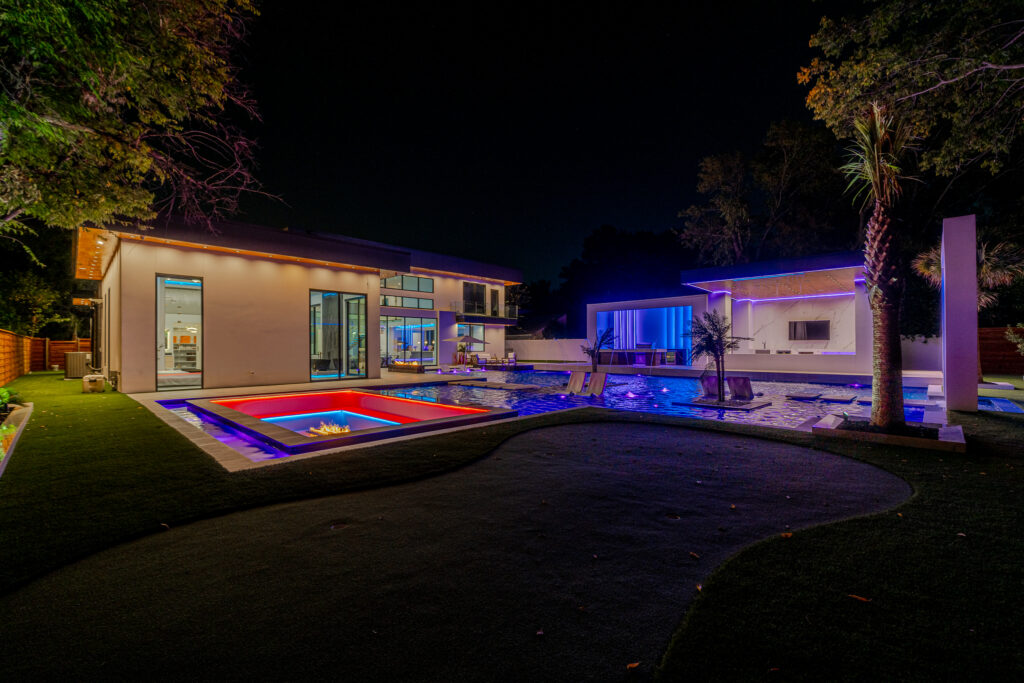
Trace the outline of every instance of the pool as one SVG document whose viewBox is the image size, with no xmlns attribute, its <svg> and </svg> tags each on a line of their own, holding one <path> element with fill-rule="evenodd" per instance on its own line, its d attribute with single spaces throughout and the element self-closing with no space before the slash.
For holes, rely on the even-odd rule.
<svg viewBox="0 0 1024 683">
<path fill-rule="evenodd" d="M 696 378 L 664 377 L 641 375 L 609 375 L 603 397 L 574 397 L 560 390 L 568 381 L 569 372 L 509 371 L 488 373 L 489 381 L 534 386 L 530 389 L 509 389 L 439 383 L 388 389 L 377 392 L 365 390 L 345 390 L 219 399 L 157 401 L 165 408 L 254 461 L 282 458 L 294 454 L 514 416 L 526 416 L 577 407 L 592 406 L 803 430 L 829 414 L 870 415 L 870 386 L 753 381 L 753 388 L 772 404 L 749 412 L 682 405 L 702 395 Z M 925 387 L 905 387 L 905 419 L 909 422 L 942 422 L 944 416 L 940 405 L 927 399 Z M 999 398 L 981 398 L 979 409 L 1009 412 L 1024 412 L 1016 402 Z M 343 433 L 323 436 L 309 432 L 323 424 L 349 428 Z M 824 397 L 810 400 L 787 399 L 786 395 L 798 391 L 818 392 Z M 468 380 L 466 375 L 441 375 L 440 382 Z M 842 401 L 825 399 L 842 395 Z"/>
<path fill-rule="evenodd" d="M 568 380 L 569 372 L 511 371 L 489 374 L 492 381 L 542 386 L 549 391 L 513 391 L 463 385 L 438 385 L 390 389 L 383 394 L 455 404 L 483 405 L 515 409 L 521 416 L 574 407 L 591 406 L 795 429 L 834 413 L 846 413 L 852 416 L 870 415 L 870 386 L 809 383 L 753 381 L 753 389 L 772 402 L 770 406 L 751 411 L 728 410 L 680 405 L 699 397 L 702 393 L 699 381 L 695 378 L 608 374 L 606 389 L 602 397 L 578 397 L 551 390 L 563 386 Z M 927 401 L 926 387 L 906 387 L 903 398 L 918 404 L 905 407 L 905 419 L 914 422 L 931 421 L 930 410 L 939 410 L 937 403 Z M 850 400 L 840 401 L 786 399 L 785 395 L 796 391 L 819 392 L 825 396 L 846 395 Z"/>
<path fill-rule="evenodd" d="M 183 411 L 199 418 L 187 420 L 224 442 L 246 437 L 270 448 L 257 449 L 261 455 L 275 457 L 275 452 L 284 455 L 334 448 L 369 441 L 459 426 L 514 416 L 515 410 L 502 407 L 447 405 L 438 401 L 385 395 L 370 390 L 342 390 L 274 395 L 158 402 L 181 415 Z M 218 429 L 205 429 L 208 423 L 214 423 Z"/>
</svg>

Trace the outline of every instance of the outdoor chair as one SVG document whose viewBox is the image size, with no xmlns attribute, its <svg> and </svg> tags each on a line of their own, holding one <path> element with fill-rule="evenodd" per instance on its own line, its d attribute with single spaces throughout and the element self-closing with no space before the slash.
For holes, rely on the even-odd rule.
<svg viewBox="0 0 1024 683">
<path fill-rule="evenodd" d="M 590 380 L 585 389 L 579 394 L 582 396 L 592 396 L 597 397 L 602 395 L 605 388 L 607 373 L 603 372 L 592 372 L 590 376 Z"/>
<path fill-rule="evenodd" d="M 731 399 L 736 400 L 743 400 L 748 401 L 754 399 L 754 394 L 749 377 L 729 377 L 727 380 Z"/>
<path fill-rule="evenodd" d="M 505 365 L 509 365 L 512 366 L 516 365 L 516 356 L 515 352 L 508 352 L 506 356 L 503 361 Z"/>
<path fill-rule="evenodd" d="M 700 378 L 703 391 L 703 398 L 718 399 L 718 391 L 717 376 L 713 375 L 705 375 Z"/>
<path fill-rule="evenodd" d="M 582 394 L 586 375 L 586 371 L 572 371 L 570 377 L 566 390 L 568 394 Z"/>
</svg>

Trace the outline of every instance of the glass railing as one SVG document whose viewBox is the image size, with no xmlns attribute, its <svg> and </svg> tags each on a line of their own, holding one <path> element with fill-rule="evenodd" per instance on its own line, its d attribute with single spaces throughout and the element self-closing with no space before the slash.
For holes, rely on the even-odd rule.
<svg viewBox="0 0 1024 683">
<path fill-rule="evenodd" d="M 452 301 L 450 305 L 450 310 L 460 314 L 471 315 L 477 315 L 501 318 L 518 318 L 518 306 L 507 304 L 501 307 L 496 311 L 485 304 L 480 302 Z"/>
</svg>

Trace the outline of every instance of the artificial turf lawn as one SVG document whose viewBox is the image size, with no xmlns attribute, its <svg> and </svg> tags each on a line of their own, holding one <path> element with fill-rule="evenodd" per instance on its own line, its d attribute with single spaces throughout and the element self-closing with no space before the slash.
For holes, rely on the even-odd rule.
<svg viewBox="0 0 1024 683">
<path fill-rule="evenodd" d="M 555 414 L 230 474 L 128 397 L 113 393 L 80 395 L 78 385 L 44 373 L 23 377 L 11 385 L 37 409 L 0 483 L 0 593 L 10 591 L 29 579 L 111 545 L 194 520 L 259 505 L 397 483 L 450 471 L 485 455 L 511 435 L 536 427 L 582 421 L 623 420 L 701 427 L 810 445 L 873 462 L 911 482 L 916 497 L 896 511 L 803 531 L 752 546 L 718 569 L 704 587 L 670 646 L 660 671 L 662 680 L 751 679 L 933 679 L 938 678 L 1023 679 L 1024 640 L 1018 621 L 1023 612 L 1024 544 L 1021 539 L 1024 416 L 1000 413 L 955 414 L 969 436 L 967 456 L 934 453 L 869 444 L 814 441 L 810 435 L 791 431 L 592 409 Z"/>
</svg>

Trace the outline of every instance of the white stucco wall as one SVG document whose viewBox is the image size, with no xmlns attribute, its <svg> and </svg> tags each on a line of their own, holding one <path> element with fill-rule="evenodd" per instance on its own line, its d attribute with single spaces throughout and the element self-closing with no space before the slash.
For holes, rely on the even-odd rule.
<svg viewBox="0 0 1024 683">
<path fill-rule="evenodd" d="M 156 275 L 194 276 L 203 279 L 203 387 L 209 388 L 309 382 L 309 289 L 323 289 L 367 295 L 367 377 L 379 377 L 379 336 L 376 329 L 379 313 L 379 278 L 376 273 L 317 267 L 195 249 L 187 249 L 125 240 L 121 242 L 121 390 L 127 392 L 143 392 L 156 390 Z"/>
<path fill-rule="evenodd" d="M 757 349 L 788 349 L 795 352 L 806 350 L 856 351 L 856 314 L 855 295 L 817 299 L 800 299 L 755 303 L 750 306 L 751 315 L 741 317 L 750 321 L 747 334 L 739 335 L 753 337 L 752 341 L 745 344 L 746 348 Z M 789 321 L 830 321 L 830 340 L 789 340 Z M 751 302 L 734 303 L 733 311 L 737 311 Z"/>
<path fill-rule="evenodd" d="M 103 313 L 101 345 L 103 370 L 104 375 L 110 377 L 110 371 L 121 373 L 122 336 L 123 332 L 121 310 L 121 253 L 118 248 L 112 256 L 100 285 L 98 297 L 103 299 L 105 309 Z"/>
<path fill-rule="evenodd" d="M 580 347 L 587 340 L 579 339 L 545 339 L 531 340 L 508 340 L 505 344 L 506 349 L 516 353 L 517 361 L 523 362 L 548 360 L 555 361 L 580 362 L 589 362 L 589 358 L 585 355 Z"/>
</svg>

